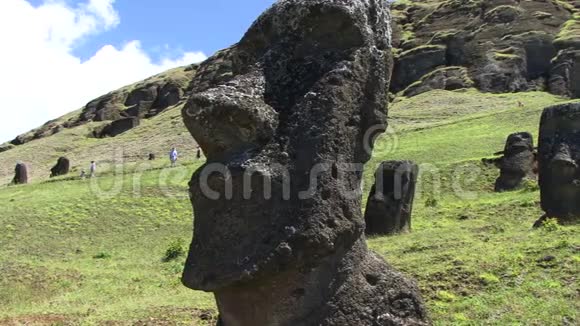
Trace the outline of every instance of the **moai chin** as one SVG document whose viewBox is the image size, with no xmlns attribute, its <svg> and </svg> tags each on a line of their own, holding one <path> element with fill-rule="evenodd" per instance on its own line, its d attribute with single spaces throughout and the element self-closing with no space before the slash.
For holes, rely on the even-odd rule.
<svg viewBox="0 0 580 326">
<path fill-rule="evenodd" d="M 416 286 L 367 249 L 364 234 L 360 188 L 363 166 L 370 158 L 373 138 L 386 128 L 387 89 L 392 65 L 390 41 L 390 14 L 383 0 L 280 0 L 259 17 L 239 43 L 218 53 L 201 64 L 192 83 L 192 94 L 182 111 L 185 124 L 207 157 L 207 162 L 195 172 L 190 183 L 190 194 L 195 213 L 194 234 L 182 279 L 186 287 L 215 293 L 222 326 L 284 325 L 422 325 L 428 323 L 425 308 Z"/>
<path fill-rule="evenodd" d="M 367 235 L 387 235 L 410 231 L 413 202 L 419 169 L 417 165 L 410 161 L 384 161 L 377 169 L 375 175 L 375 183 L 372 187 L 369 196 L 365 212 L 366 232 Z"/>
<path fill-rule="evenodd" d="M 553 217 L 564 223 L 578 222 L 580 213 L 580 103 L 568 103 L 545 108 L 540 123 L 540 131 L 538 155 L 539 159 L 539 180 L 541 195 L 541 205 L 546 214 L 536 225 L 546 218 Z"/>
</svg>

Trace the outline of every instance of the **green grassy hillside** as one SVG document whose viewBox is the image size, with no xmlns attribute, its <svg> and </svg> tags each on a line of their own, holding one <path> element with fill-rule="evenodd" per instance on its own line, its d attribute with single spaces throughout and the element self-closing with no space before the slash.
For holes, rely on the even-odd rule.
<svg viewBox="0 0 580 326">
<path fill-rule="evenodd" d="M 212 295 L 185 289 L 179 281 L 184 258 L 179 249 L 184 250 L 192 234 L 191 209 L 186 189 L 190 174 L 203 162 L 186 160 L 180 168 L 164 169 L 167 160 L 161 159 L 152 163 L 133 158 L 121 165 L 108 162 L 117 148 L 124 148 L 126 153 L 135 154 L 166 150 L 173 143 L 192 154 L 194 145 L 181 123 L 178 110 L 172 109 L 119 137 L 103 140 L 92 140 L 82 137 L 82 130 L 71 129 L 51 137 L 30 143 L 0 154 L 1 167 L 19 158 L 35 163 L 35 180 L 30 186 L 0 187 L 0 325 L 38 324 L 77 325 L 81 324 L 140 325 L 210 325 L 216 314 Z M 434 91 L 409 99 L 398 99 L 390 109 L 391 132 L 380 138 L 365 174 L 365 194 L 371 185 L 373 170 L 384 159 L 412 159 L 421 164 L 422 171 L 413 220 L 413 233 L 403 235 L 370 239 L 368 244 L 397 268 L 418 281 L 436 325 L 574 325 L 580 323 L 580 291 L 577 276 L 580 270 L 580 226 L 551 226 L 533 231 L 530 225 L 541 215 L 537 185 L 531 182 L 521 190 L 502 194 L 493 193 L 493 182 L 499 171 L 479 164 L 482 158 L 502 149 L 508 133 L 528 130 L 536 136 L 542 107 L 566 100 L 542 92 L 495 95 L 469 91 Z M 76 161 L 103 160 L 103 175 L 94 180 L 70 180 L 63 178 L 46 183 L 43 173 L 66 146 L 73 149 L 70 155 Z M 167 261 L 172 254 L 178 258 Z"/>
</svg>

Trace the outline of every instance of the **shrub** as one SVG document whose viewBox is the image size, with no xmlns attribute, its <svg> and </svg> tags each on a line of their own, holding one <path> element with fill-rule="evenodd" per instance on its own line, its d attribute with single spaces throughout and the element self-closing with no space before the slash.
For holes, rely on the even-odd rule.
<svg viewBox="0 0 580 326">
<path fill-rule="evenodd" d="M 558 220 L 555 218 L 549 218 L 542 222 L 543 229 L 546 231 L 551 232 L 557 231 L 560 229 L 560 225 L 558 224 Z"/>
<path fill-rule="evenodd" d="M 437 199 L 436 199 L 433 197 L 428 197 L 425 202 L 425 206 L 428 207 L 437 207 L 438 203 Z"/>
<path fill-rule="evenodd" d="M 100 252 L 102 253 L 99 253 L 93 256 L 93 259 L 110 259 L 112 257 L 111 254 L 104 252 Z"/>
<path fill-rule="evenodd" d="M 178 258 L 184 255 L 185 255 L 185 242 L 183 239 L 179 238 L 177 239 L 176 239 L 171 242 L 166 250 L 163 260 L 165 262 L 169 262 Z"/>
<path fill-rule="evenodd" d="M 479 276 L 480 281 L 484 284 L 487 285 L 489 285 L 496 284 L 500 282 L 500 280 L 496 275 L 489 273 L 484 273 Z"/>
</svg>

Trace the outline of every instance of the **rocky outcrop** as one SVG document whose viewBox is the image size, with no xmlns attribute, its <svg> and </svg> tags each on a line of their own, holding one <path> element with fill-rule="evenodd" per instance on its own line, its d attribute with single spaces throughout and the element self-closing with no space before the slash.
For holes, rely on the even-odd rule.
<svg viewBox="0 0 580 326">
<path fill-rule="evenodd" d="M 546 213 L 546 217 L 555 217 L 564 223 L 580 221 L 580 168 L 578 164 L 580 160 L 580 112 L 580 103 L 570 103 L 553 106 L 545 109 L 541 119 L 538 155 L 539 165 L 539 180 L 541 195 L 541 206 Z"/>
<path fill-rule="evenodd" d="M 411 224 L 412 210 L 419 167 L 411 161 L 385 161 L 377 169 L 375 173 L 375 182 L 372 187 L 369 196 L 365 212 L 366 235 L 389 235 L 411 231 Z"/>
<path fill-rule="evenodd" d="M 391 69 L 389 13 L 382 0 L 280 0 L 256 21 L 238 44 L 217 54 L 202 64 L 192 83 L 192 94 L 183 110 L 183 121 L 207 156 L 207 163 L 195 172 L 190 183 L 190 195 L 195 213 L 193 237 L 182 280 L 187 287 L 214 293 L 220 314 L 220 325 L 421 325 L 427 323 L 426 311 L 416 286 L 371 252 L 365 244 L 360 188 L 363 165 L 370 159 L 374 130 L 385 130 L 388 80 Z"/>
<path fill-rule="evenodd" d="M 1 144 L 0 147 L 0 153 L 5 152 L 14 148 L 16 146 L 10 143 L 4 143 L 6 144 Z"/>
<path fill-rule="evenodd" d="M 51 167 L 51 172 L 50 176 L 51 178 L 65 175 L 69 173 L 70 171 L 70 162 L 68 158 L 64 157 L 60 157 L 57 161 L 56 165 L 52 168 Z"/>
<path fill-rule="evenodd" d="M 391 86 L 391 91 L 396 92 L 400 91 L 413 82 L 419 80 L 421 77 L 439 67 L 446 65 L 446 50 L 445 46 L 437 45 L 428 45 L 419 47 L 403 52 L 396 57 L 396 63 L 394 69 Z"/>
<path fill-rule="evenodd" d="M 179 104 L 184 98 L 189 88 L 189 82 L 196 73 L 197 64 L 184 67 L 173 69 L 145 80 L 139 83 L 125 87 L 92 100 L 83 107 L 77 115 L 50 121 L 38 128 L 15 138 L 10 143 L 15 146 L 24 144 L 37 139 L 51 136 L 67 128 L 74 128 L 90 122 L 101 122 L 112 121 L 106 127 L 100 126 L 93 130 L 92 134 L 98 137 L 115 136 L 127 130 L 126 127 L 137 127 L 139 119 L 148 119 L 154 117 L 164 111 Z"/>
<path fill-rule="evenodd" d="M 15 173 L 14 177 L 12 181 L 12 184 L 19 185 L 28 183 L 28 167 L 23 163 L 17 163 L 15 167 Z"/>
<path fill-rule="evenodd" d="M 553 85 L 549 81 L 563 75 L 562 69 L 553 67 L 552 61 L 560 51 L 577 49 L 580 37 L 577 8 L 564 1 L 548 1 L 532 0 L 528 1 L 506 0 L 410 0 L 393 3 L 395 29 L 394 46 L 405 55 L 397 55 L 395 64 L 396 68 L 392 83 L 394 92 L 402 91 L 442 65 L 449 66 L 461 66 L 468 70 L 468 79 L 474 81 L 477 88 L 483 91 L 496 93 L 535 90 L 554 89 L 557 94 L 565 93 L 570 96 L 577 97 L 572 91 L 565 92 L 560 89 L 570 89 L 565 86 Z M 432 58 L 416 57 L 407 54 L 435 47 L 444 49 L 444 60 L 437 56 L 439 65 L 435 65 Z M 556 59 L 555 66 L 560 65 Z"/>
<path fill-rule="evenodd" d="M 459 89 L 470 88 L 474 86 L 474 82 L 469 77 L 467 69 L 463 67 L 446 67 L 434 71 L 425 75 L 418 81 L 412 84 L 403 91 L 403 95 L 407 97 L 415 96 L 435 89 L 448 90 L 455 90 Z"/>
<path fill-rule="evenodd" d="M 551 70 L 549 82 L 549 91 L 555 94 L 575 98 L 580 98 L 580 50 L 562 50 L 559 54 L 553 61 L 553 65 Z"/>
<path fill-rule="evenodd" d="M 114 137 L 134 128 L 140 125 L 140 119 L 137 117 L 131 117 L 129 118 L 124 118 L 114 121 L 100 130 L 96 130 L 94 135 L 98 138 L 110 137 Z"/>
</svg>

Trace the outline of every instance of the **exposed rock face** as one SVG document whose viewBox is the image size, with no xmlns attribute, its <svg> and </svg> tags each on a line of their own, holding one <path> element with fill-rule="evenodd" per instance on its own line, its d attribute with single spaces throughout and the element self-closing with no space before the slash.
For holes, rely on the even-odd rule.
<svg viewBox="0 0 580 326">
<path fill-rule="evenodd" d="M 372 187 L 367 203 L 365 214 L 366 232 L 367 235 L 387 235 L 410 231 L 413 202 L 419 169 L 417 165 L 410 161 L 386 161 L 380 165 L 375 174 L 375 183 Z"/>
<path fill-rule="evenodd" d="M 439 45 L 431 45 L 429 46 L 421 46 L 404 52 L 398 56 L 397 61 L 392 78 L 391 91 L 396 92 L 402 90 L 407 86 L 416 81 L 426 74 L 441 66 L 445 66 L 446 62 L 446 47 Z"/>
<path fill-rule="evenodd" d="M 124 118 L 114 121 L 110 124 L 106 126 L 100 131 L 94 135 L 98 138 L 103 138 L 108 136 L 110 137 L 114 137 L 134 128 L 140 125 L 140 119 L 136 117 L 130 118 Z"/>
<path fill-rule="evenodd" d="M 514 190 L 521 186 L 522 182 L 525 178 L 535 178 L 536 156 L 533 143 L 533 136 L 527 132 L 521 132 L 509 135 L 507 139 L 504 151 L 496 154 L 503 154 L 503 156 L 488 163 L 494 163 L 500 170 L 500 175 L 497 179 L 495 185 L 495 191 L 500 192 Z"/>
<path fill-rule="evenodd" d="M 65 175 L 69 173 L 70 169 L 70 160 L 65 157 L 60 157 L 57 161 L 56 165 L 51 169 L 51 173 L 50 178 Z"/>
<path fill-rule="evenodd" d="M 94 121 L 115 121 L 107 127 L 109 131 L 101 136 L 113 136 L 120 134 L 115 130 L 122 130 L 126 127 L 137 126 L 137 120 L 121 120 L 129 118 L 149 119 L 172 107 L 178 105 L 184 98 L 189 88 L 189 82 L 196 72 L 197 64 L 185 67 L 176 68 L 149 78 L 139 83 L 125 87 L 92 100 L 75 116 L 50 121 L 42 126 L 27 133 L 20 135 L 10 142 L 13 146 L 21 145 L 37 139 L 51 136 L 67 128 L 73 128 Z M 103 127 L 97 127 L 92 134 L 100 138 L 103 131 Z"/>
<path fill-rule="evenodd" d="M 554 60 L 549 81 L 549 90 L 554 94 L 576 98 L 580 98 L 580 50 L 565 50 L 560 52 L 558 56 Z"/>
<path fill-rule="evenodd" d="M 474 86 L 474 82 L 469 77 L 467 69 L 463 67 L 448 67 L 436 70 L 422 77 L 419 81 L 412 84 L 406 89 L 404 90 L 403 95 L 409 97 L 415 96 L 435 89 L 450 90 L 469 88 Z"/>
<path fill-rule="evenodd" d="M 580 213 L 580 102 L 553 106 L 545 109 L 542 116 L 540 127 L 539 152 L 539 179 L 541 194 L 541 205 L 547 217 L 556 217 L 562 222 L 578 222 Z"/>
<path fill-rule="evenodd" d="M 394 47 L 398 47 L 392 83 L 394 93 L 403 90 L 430 72 L 443 66 L 464 66 L 468 71 L 469 79 L 474 81 L 477 88 L 483 91 L 499 93 L 532 90 L 543 90 L 547 88 L 549 79 L 554 75 L 564 75 L 561 70 L 552 67 L 552 61 L 560 50 L 580 49 L 579 23 L 580 15 L 574 7 L 566 1 L 538 0 L 521 1 L 517 0 L 410 0 L 397 2 L 393 5 L 395 25 Z M 419 55 L 413 56 L 408 53 L 420 53 L 436 47 L 440 50 L 438 55 L 427 58 Z M 568 92 L 570 96 L 579 97 L 572 92 Z"/>
<path fill-rule="evenodd" d="M 27 166 L 23 163 L 17 163 L 16 167 L 15 168 L 15 175 L 13 180 L 12 183 L 17 185 L 22 184 L 27 184 L 28 182 L 28 170 Z"/>
<path fill-rule="evenodd" d="M 7 151 L 15 147 L 15 145 L 8 143 L 0 145 L 0 153 Z"/>
<path fill-rule="evenodd" d="M 183 283 L 189 288 L 214 292 L 223 325 L 419 325 L 427 322 L 426 312 L 417 288 L 366 248 L 359 190 L 363 165 L 370 157 L 369 144 L 364 143 L 375 135 L 368 130 L 385 130 L 388 80 L 391 67 L 389 13 L 381 0 L 281 0 L 259 18 L 238 44 L 217 54 L 201 65 L 193 82 L 193 92 L 183 111 L 184 122 L 207 156 L 207 163 L 194 174 L 190 184 L 190 193 L 195 213 L 194 235 L 183 276 Z"/>
</svg>

